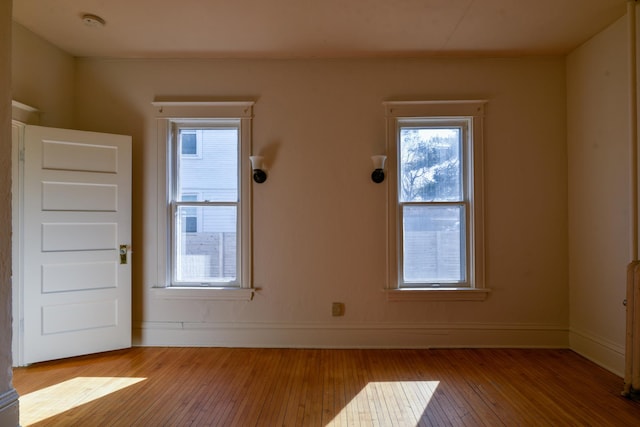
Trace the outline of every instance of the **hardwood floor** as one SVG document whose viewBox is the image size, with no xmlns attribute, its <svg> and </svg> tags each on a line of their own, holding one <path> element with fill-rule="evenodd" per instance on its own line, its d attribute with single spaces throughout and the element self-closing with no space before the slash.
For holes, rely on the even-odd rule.
<svg viewBox="0 0 640 427">
<path fill-rule="evenodd" d="M 126 350 L 38 364 L 14 370 L 14 386 L 21 396 L 21 425 L 72 426 L 420 426 L 640 426 L 640 403 L 620 396 L 623 380 L 569 350 L 477 349 L 419 350 L 342 350 L 180 348 L 135 348 Z"/>
</svg>

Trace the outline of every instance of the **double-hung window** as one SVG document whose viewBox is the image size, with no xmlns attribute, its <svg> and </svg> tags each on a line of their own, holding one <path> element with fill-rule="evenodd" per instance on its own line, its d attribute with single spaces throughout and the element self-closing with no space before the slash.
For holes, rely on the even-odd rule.
<svg viewBox="0 0 640 427">
<path fill-rule="evenodd" d="M 158 141 L 166 141 L 164 153 L 165 176 L 159 180 L 159 195 L 165 204 L 161 211 L 165 213 L 159 224 L 160 235 L 166 242 L 166 247 L 158 253 L 160 288 L 168 291 L 158 294 L 165 297 L 227 299 L 250 299 L 253 294 L 251 272 L 251 179 L 250 169 L 252 102 L 215 102 L 207 103 L 159 102 L 154 104 L 159 110 Z"/>
<path fill-rule="evenodd" d="M 483 277 L 482 179 L 482 124 L 484 103 L 480 101 L 439 102 L 389 102 L 385 104 L 387 116 L 389 167 L 389 259 L 391 265 L 389 279 L 390 299 L 483 299 L 486 294 Z"/>
<path fill-rule="evenodd" d="M 240 238 L 242 234 L 240 215 L 242 204 L 239 188 L 241 178 L 238 173 L 240 158 L 240 121 L 228 120 L 207 120 L 196 122 L 173 121 L 172 137 L 173 169 L 171 176 L 172 258 L 172 285 L 177 286 L 238 286 L 242 277 L 240 269 L 241 263 Z M 201 147 L 201 154 L 194 157 L 195 151 L 190 149 L 197 145 Z M 201 140 L 195 141 L 191 138 L 195 135 Z M 185 143 L 190 148 L 185 150 Z"/>
</svg>

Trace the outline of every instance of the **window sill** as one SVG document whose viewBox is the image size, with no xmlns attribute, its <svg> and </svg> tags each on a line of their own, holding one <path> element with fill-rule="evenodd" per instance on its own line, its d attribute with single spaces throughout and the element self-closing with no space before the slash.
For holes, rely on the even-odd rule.
<svg viewBox="0 0 640 427">
<path fill-rule="evenodd" d="M 255 288 L 244 288 L 212 287 L 200 288 L 202 287 L 168 287 L 164 288 L 152 288 L 152 293 L 154 297 L 164 299 L 176 299 L 199 300 L 218 300 L 241 301 L 252 301 L 255 292 Z"/>
<path fill-rule="evenodd" d="M 388 301 L 398 302 L 405 301 L 484 301 L 491 291 L 487 289 L 451 288 L 414 288 L 410 289 L 389 289 L 385 290 Z"/>
</svg>

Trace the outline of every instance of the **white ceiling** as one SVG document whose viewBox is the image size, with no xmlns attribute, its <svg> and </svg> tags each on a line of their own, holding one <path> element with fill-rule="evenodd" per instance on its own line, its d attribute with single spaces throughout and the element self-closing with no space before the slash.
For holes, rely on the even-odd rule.
<svg viewBox="0 0 640 427">
<path fill-rule="evenodd" d="M 564 54 L 576 47 L 623 15 L 626 9 L 627 0 L 180 0 L 14 0 L 14 20 L 72 55 L 81 57 L 208 58 L 285 58 L 459 55 Z M 80 18 L 87 13 L 98 15 L 107 22 L 103 28 L 87 27 Z"/>
</svg>

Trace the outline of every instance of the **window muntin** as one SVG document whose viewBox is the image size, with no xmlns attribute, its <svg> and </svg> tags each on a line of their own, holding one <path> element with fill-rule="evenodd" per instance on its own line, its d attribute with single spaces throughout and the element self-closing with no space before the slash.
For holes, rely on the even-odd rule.
<svg viewBox="0 0 640 427">
<path fill-rule="evenodd" d="M 241 140 L 240 121 L 228 120 L 222 122 L 213 120 L 209 122 L 187 123 L 174 122 L 173 139 L 173 159 L 171 209 L 173 220 L 171 238 L 172 255 L 171 260 L 172 286 L 240 286 L 242 273 L 241 246 L 241 229 L 240 166 Z M 184 135 L 197 135 L 197 145 L 200 149 L 199 156 L 184 155 Z"/>
<path fill-rule="evenodd" d="M 478 100 L 460 101 L 389 101 L 384 103 L 387 122 L 388 214 L 388 300 L 393 301 L 427 301 L 436 300 L 477 301 L 484 300 L 490 291 L 485 288 L 484 276 L 483 177 L 483 120 L 486 101 Z"/>
</svg>

